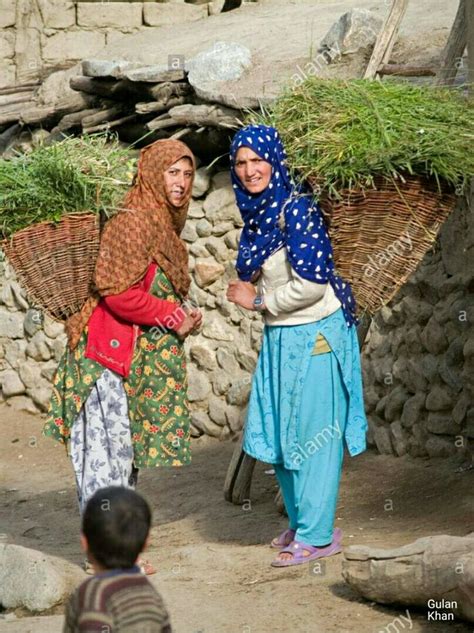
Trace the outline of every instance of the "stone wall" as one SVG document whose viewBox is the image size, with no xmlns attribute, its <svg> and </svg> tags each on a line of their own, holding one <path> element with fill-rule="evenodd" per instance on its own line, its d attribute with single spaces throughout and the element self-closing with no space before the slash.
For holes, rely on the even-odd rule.
<svg viewBox="0 0 474 633">
<path fill-rule="evenodd" d="M 466 455 L 472 451 L 474 436 L 474 294 L 474 228 L 471 209 L 465 204 L 457 209 L 443 227 L 434 249 L 428 253 L 420 267 L 409 279 L 395 300 L 375 316 L 363 354 L 364 391 L 369 423 L 369 443 L 383 453 L 418 456 L 448 456 L 458 452 Z M 189 247 L 192 276 L 191 296 L 204 312 L 202 333 L 189 337 L 186 342 L 193 435 L 207 434 L 224 439 L 241 429 L 263 329 L 260 316 L 238 308 L 224 299 L 228 281 L 235 276 L 234 265 L 241 223 L 228 172 L 220 172 L 211 177 L 203 166 L 197 173 L 188 220 L 182 235 Z M 0 280 L 0 397 L 15 408 L 36 412 L 47 410 L 53 372 L 66 344 L 62 326 L 32 307 L 9 269 L 3 264 Z"/>
<path fill-rule="evenodd" d="M 248 400 L 252 373 L 256 362 L 262 328 L 261 317 L 238 308 L 224 299 L 228 280 L 235 276 L 234 265 L 241 223 L 228 172 L 217 173 L 211 178 L 206 168 L 200 168 L 197 173 L 188 220 L 182 235 L 189 247 L 192 276 L 191 297 L 203 310 L 204 320 L 202 332 L 188 338 L 186 344 L 188 360 L 189 382 L 188 394 L 192 409 L 193 435 L 197 436 L 204 433 L 224 439 L 242 427 L 242 409 Z M 17 409 L 34 412 L 46 411 L 51 390 L 51 382 L 57 364 L 64 350 L 66 339 L 62 325 L 45 316 L 31 305 L 8 265 L 3 261 L 0 273 L 0 399 Z"/>
<path fill-rule="evenodd" d="M 363 357 L 365 399 L 370 425 L 370 441 L 381 453 L 406 454 L 417 456 L 443 457 L 459 453 L 463 458 L 474 452 L 474 294 L 474 230 L 472 197 L 470 208 L 465 202 L 451 216 L 442 228 L 435 248 L 426 255 L 421 265 L 404 286 L 394 302 L 380 310 L 372 324 Z"/>
<path fill-rule="evenodd" d="M 128 1 L 102 0 L 79 2 L 68 0 L 0 0 L 0 87 L 30 82 L 43 78 L 54 69 L 68 68 L 85 57 L 91 58 L 109 43 L 126 35 L 140 30 L 198 20 L 220 12 L 224 6 L 225 0 L 182 0 Z"/>
</svg>

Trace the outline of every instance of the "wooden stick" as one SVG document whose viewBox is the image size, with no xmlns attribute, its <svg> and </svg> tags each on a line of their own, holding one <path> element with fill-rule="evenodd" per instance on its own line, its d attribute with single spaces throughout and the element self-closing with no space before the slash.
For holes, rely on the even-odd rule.
<svg viewBox="0 0 474 633">
<path fill-rule="evenodd" d="M 117 105 L 109 108 L 103 109 L 91 114 L 85 116 L 82 121 L 82 125 L 83 129 L 87 128 L 91 128 L 97 125 L 106 121 L 109 121 L 118 115 L 123 114 L 123 107 Z"/>
<path fill-rule="evenodd" d="M 383 75 L 412 76 L 436 76 L 436 71 L 434 68 L 426 66 L 408 66 L 396 64 L 382 64 L 378 70 L 378 74 Z"/>
<path fill-rule="evenodd" d="M 95 114 L 102 111 L 102 110 L 95 108 L 87 109 L 65 115 L 58 123 L 52 131 L 52 132 L 59 131 L 64 131 L 74 127 L 80 126 L 84 118 L 90 115 Z"/>
<path fill-rule="evenodd" d="M 114 121 L 108 122 L 88 128 L 83 128 L 83 133 L 90 133 L 109 130 L 111 128 L 117 127 L 121 125 L 126 122 L 136 119 L 136 114 L 132 114 L 121 118 Z"/>
<path fill-rule="evenodd" d="M 145 114 L 155 112 L 162 112 L 166 111 L 171 108 L 185 103 L 185 97 L 174 97 L 176 98 L 163 99 L 159 101 L 146 102 L 142 102 L 136 103 L 135 108 L 136 112 L 140 114 Z"/>
<path fill-rule="evenodd" d="M 450 86 L 454 83 L 460 62 L 462 58 L 467 42 L 467 25 L 466 14 L 468 5 L 472 4 L 472 0 L 465 2 L 465 0 L 460 0 L 456 16 L 445 47 L 442 56 L 442 64 L 437 76 L 436 85 Z"/>
<path fill-rule="evenodd" d="M 375 77 L 381 64 L 388 61 L 396 39 L 400 25 L 408 5 L 408 0 L 394 0 L 389 14 L 378 36 L 370 59 L 363 78 L 369 78 L 371 79 Z"/>
</svg>

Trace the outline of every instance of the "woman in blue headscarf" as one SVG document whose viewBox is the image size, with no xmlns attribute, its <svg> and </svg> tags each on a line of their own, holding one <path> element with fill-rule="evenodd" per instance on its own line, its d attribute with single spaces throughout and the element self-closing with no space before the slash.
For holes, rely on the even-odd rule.
<svg viewBox="0 0 474 633">
<path fill-rule="evenodd" d="M 356 307 L 350 285 L 336 274 L 330 241 L 321 212 L 308 187 L 294 184 L 289 173 L 286 154 L 277 130 L 271 127 L 254 125 L 243 128 L 234 136 L 230 153 L 233 187 L 244 224 L 241 236 L 236 266 L 239 279 L 230 282 L 227 294 L 229 300 L 247 309 L 261 311 L 265 323 L 262 346 L 252 384 L 243 447 L 246 453 L 257 459 L 274 465 L 289 519 L 289 527 L 270 544 L 281 551 L 271 565 L 282 567 L 299 564 L 341 552 L 341 530 L 333 528 L 343 456 L 344 439 L 351 457 L 365 451 L 367 422 L 364 412 L 359 347 L 356 332 Z"/>
</svg>

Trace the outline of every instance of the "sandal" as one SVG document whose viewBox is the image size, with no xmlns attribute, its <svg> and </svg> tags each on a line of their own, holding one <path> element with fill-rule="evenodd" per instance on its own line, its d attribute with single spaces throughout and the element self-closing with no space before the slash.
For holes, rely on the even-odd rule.
<svg viewBox="0 0 474 633">
<path fill-rule="evenodd" d="M 141 558 L 139 558 L 136 563 L 139 567 L 142 574 L 147 575 L 152 575 L 157 573 L 157 571 L 149 561 L 145 559 Z"/>
<path fill-rule="evenodd" d="M 294 538 L 296 531 L 290 528 L 288 528 L 277 537 L 272 540 L 270 546 L 274 549 L 281 549 L 290 545 Z"/>
<path fill-rule="evenodd" d="M 281 550 L 279 554 L 286 553 L 291 554 L 292 558 L 285 560 L 277 558 L 270 564 L 275 567 L 284 567 L 302 564 L 321 558 L 328 557 L 340 553 L 342 549 L 340 541 L 342 533 L 338 527 L 334 532 L 332 543 L 324 547 L 320 547 L 312 546 L 296 540 L 286 547 Z"/>
</svg>

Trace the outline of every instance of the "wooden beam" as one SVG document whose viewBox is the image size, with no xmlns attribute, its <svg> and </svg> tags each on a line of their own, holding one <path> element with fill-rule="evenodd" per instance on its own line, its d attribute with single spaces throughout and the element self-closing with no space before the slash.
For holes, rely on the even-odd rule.
<svg viewBox="0 0 474 633">
<path fill-rule="evenodd" d="M 466 20 L 468 5 L 472 5 L 472 0 L 466 1 L 460 0 L 456 16 L 441 58 L 441 66 L 437 76 L 436 84 L 439 85 L 449 86 L 453 84 L 467 43 L 467 20 Z"/>
<path fill-rule="evenodd" d="M 408 4 L 408 0 L 394 0 L 391 9 L 377 38 L 372 54 L 363 78 L 371 79 L 375 77 L 381 64 L 388 63 L 391 53 L 397 37 L 400 25 L 406 11 Z"/>
</svg>

